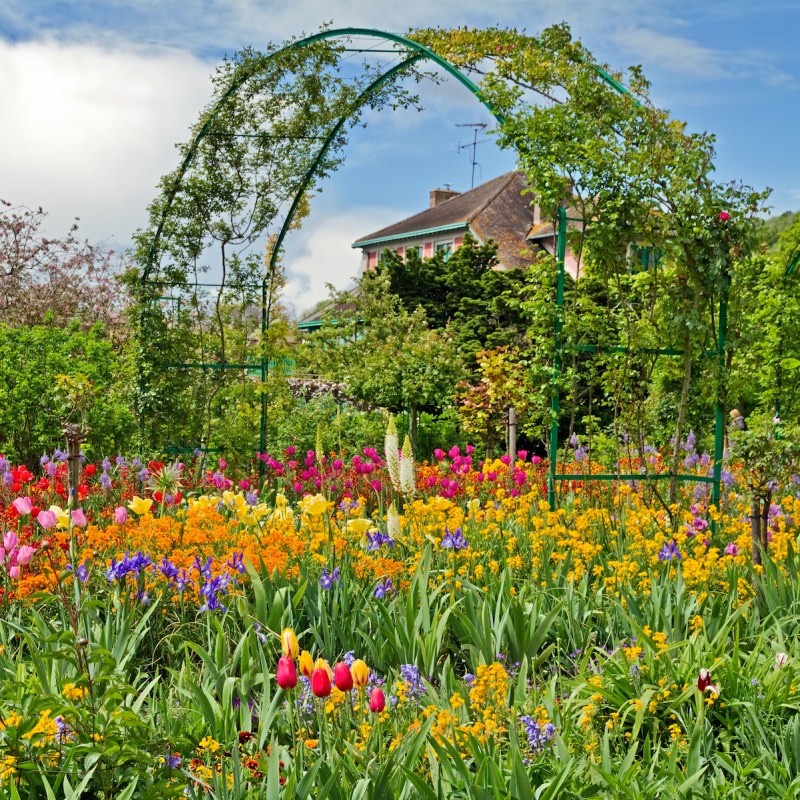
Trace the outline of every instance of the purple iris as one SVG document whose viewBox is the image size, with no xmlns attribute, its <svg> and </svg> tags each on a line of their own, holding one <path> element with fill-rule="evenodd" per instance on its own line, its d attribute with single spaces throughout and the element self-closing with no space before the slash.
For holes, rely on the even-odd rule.
<svg viewBox="0 0 800 800">
<path fill-rule="evenodd" d="M 460 527 L 458 527 L 453 533 L 447 528 L 445 528 L 445 535 L 442 540 L 442 547 L 444 548 L 457 550 L 466 549 L 469 547 L 469 543 L 464 536 Z"/>
<path fill-rule="evenodd" d="M 339 567 L 334 568 L 333 572 L 329 574 L 327 568 L 324 568 L 320 578 L 320 584 L 323 589 L 327 591 L 331 589 L 334 582 L 340 582 L 340 571 Z"/>
<path fill-rule="evenodd" d="M 395 591 L 391 579 L 387 578 L 384 582 L 379 582 L 377 586 L 373 592 L 373 596 L 378 599 L 383 599 L 388 594 Z"/>
<path fill-rule="evenodd" d="M 668 543 L 665 542 L 657 556 L 659 561 L 668 561 L 676 558 L 681 560 L 682 556 L 674 540 L 672 540 Z"/>
</svg>

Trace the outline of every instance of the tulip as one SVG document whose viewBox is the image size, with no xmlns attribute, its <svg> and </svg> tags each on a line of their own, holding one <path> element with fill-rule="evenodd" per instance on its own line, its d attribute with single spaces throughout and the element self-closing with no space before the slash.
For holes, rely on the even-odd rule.
<svg viewBox="0 0 800 800">
<path fill-rule="evenodd" d="M 285 628 L 281 634 L 281 643 L 284 656 L 294 659 L 298 657 L 300 650 L 298 640 L 294 632 L 291 628 Z"/>
<path fill-rule="evenodd" d="M 382 712 L 385 708 L 385 697 L 383 692 L 380 688 L 376 688 L 371 692 L 370 697 L 369 706 L 371 711 L 378 713 Z"/>
<path fill-rule="evenodd" d="M 775 665 L 776 669 L 780 668 L 786 665 L 789 661 L 789 657 L 787 653 L 783 652 L 778 652 L 775 657 Z"/>
<path fill-rule="evenodd" d="M 697 687 L 700 692 L 704 693 L 708 691 L 712 692 L 718 695 L 720 691 L 719 687 L 711 682 L 711 675 L 709 670 L 705 669 L 701 669 L 698 676 Z"/>
<path fill-rule="evenodd" d="M 351 690 L 354 685 L 353 679 L 350 668 L 343 662 L 339 662 L 334 669 L 334 679 L 336 688 L 343 692 Z"/>
<path fill-rule="evenodd" d="M 314 670 L 323 669 L 327 674 L 330 682 L 332 682 L 334 678 L 334 674 L 333 671 L 328 663 L 325 659 L 320 657 L 315 661 L 314 666 Z"/>
<path fill-rule="evenodd" d="M 74 525 L 81 528 L 85 528 L 88 523 L 85 514 L 82 509 L 74 509 L 71 514 L 72 521 Z"/>
<path fill-rule="evenodd" d="M 352 663 L 350 668 L 354 686 L 360 689 L 366 686 L 370 672 L 369 668 L 363 660 L 357 659 Z"/>
<path fill-rule="evenodd" d="M 328 672 L 323 668 L 316 668 L 311 675 L 311 688 L 315 696 L 322 698 L 329 696 L 331 692 L 331 681 Z"/>
<path fill-rule="evenodd" d="M 23 545 L 18 549 L 16 559 L 19 566 L 24 566 L 30 563 L 35 552 L 34 548 L 28 545 Z"/>
<path fill-rule="evenodd" d="M 314 661 L 309 651 L 305 650 L 301 652 L 299 659 L 299 668 L 302 675 L 308 678 L 310 678 L 314 669 Z"/>
<path fill-rule="evenodd" d="M 31 515 L 33 505 L 31 499 L 27 497 L 18 497 L 13 501 L 12 505 L 19 514 L 21 516 Z"/>
<path fill-rule="evenodd" d="M 302 504 L 302 505 L 305 512 L 313 516 L 319 516 L 327 510 L 328 506 L 328 500 L 321 494 L 316 494 L 318 495 L 306 497 Z"/>
<path fill-rule="evenodd" d="M 49 510 L 41 510 L 37 517 L 37 521 L 46 529 L 50 529 L 56 526 L 57 522 L 57 517 L 55 513 Z"/>
<path fill-rule="evenodd" d="M 280 688 L 284 690 L 289 690 L 294 688 L 297 684 L 298 678 L 294 660 L 290 657 L 285 655 L 279 659 L 276 675 L 276 680 Z"/>
<path fill-rule="evenodd" d="M 11 566 L 8 571 L 9 577 L 14 580 L 19 579 L 20 575 L 20 568 L 17 566 Z"/>
<path fill-rule="evenodd" d="M 122 506 L 115 508 L 114 518 L 117 525 L 124 525 L 127 521 L 128 517 L 128 513 L 126 508 Z"/>
<path fill-rule="evenodd" d="M 138 496 L 134 496 L 128 505 L 129 509 L 138 515 L 142 516 L 148 513 L 153 503 L 153 499 L 144 499 Z"/>
<path fill-rule="evenodd" d="M 3 535 L 3 546 L 5 550 L 9 551 L 13 550 L 18 546 L 19 540 L 17 534 L 10 531 Z"/>
</svg>

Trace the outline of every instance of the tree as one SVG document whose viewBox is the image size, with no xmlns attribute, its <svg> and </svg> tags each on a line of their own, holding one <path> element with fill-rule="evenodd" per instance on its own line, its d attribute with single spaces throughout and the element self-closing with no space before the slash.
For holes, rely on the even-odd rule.
<svg viewBox="0 0 800 800">
<path fill-rule="evenodd" d="M 50 238 L 42 230 L 47 215 L 42 208 L 32 209 L 0 199 L 0 318 L 5 325 L 20 326 L 41 324 L 47 314 L 52 324 L 62 327 L 77 319 L 85 330 L 98 322 L 103 323 L 115 341 L 120 342 L 125 336 L 125 296 L 118 281 L 123 262 L 110 252 L 79 239 L 77 221 L 62 237 Z"/>
<path fill-rule="evenodd" d="M 436 411 L 450 405 L 456 384 L 463 373 L 448 330 L 439 331 L 430 329 L 421 306 L 410 312 L 390 290 L 390 275 L 384 272 L 375 276 L 364 276 L 355 292 L 333 296 L 334 319 L 328 319 L 298 354 L 298 361 L 307 371 L 345 383 L 348 395 L 368 406 L 384 408 L 393 413 L 409 410 L 411 418 L 412 446 L 416 444 L 416 421 L 420 411 Z"/>
</svg>

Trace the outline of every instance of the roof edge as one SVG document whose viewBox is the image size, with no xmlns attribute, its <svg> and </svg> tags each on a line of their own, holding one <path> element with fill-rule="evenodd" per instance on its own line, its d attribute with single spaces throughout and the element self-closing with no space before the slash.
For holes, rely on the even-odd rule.
<svg viewBox="0 0 800 800">
<path fill-rule="evenodd" d="M 442 232 L 446 232 L 469 227 L 469 220 L 458 222 L 436 227 L 411 231 L 373 239 L 358 240 L 351 244 L 351 248 L 361 248 L 367 246 L 384 242 L 397 241 L 404 239 L 415 238 L 419 236 Z"/>
</svg>

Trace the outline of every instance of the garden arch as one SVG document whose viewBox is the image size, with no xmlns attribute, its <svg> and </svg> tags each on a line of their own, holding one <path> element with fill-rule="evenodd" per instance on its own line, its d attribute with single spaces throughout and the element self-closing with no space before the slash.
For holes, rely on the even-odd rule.
<svg viewBox="0 0 800 800">
<path fill-rule="evenodd" d="M 157 280 L 165 230 L 187 174 L 194 162 L 201 144 L 211 133 L 217 119 L 232 98 L 270 63 L 290 53 L 297 53 L 327 40 L 363 37 L 388 42 L 406 49 L 406 57 L 398 64 L 381 73 L 362 90 L 350 107 L 329 129 L 309 165 L 297 181 L 288 211 L 273 242 L 266 272 L 260 283 L 261 299 L 261 330 L 264 335 L 269 323 L 266 295 L 268 282 L 274 273 L 283 243 L 305 194 L 320 170 L 321 165 L 352 115 L 358 113 L 380 90 L 421 61 L 431 61 L 457 80 L 480 101 L 502 126 L 506 119 L 486 99 L 477 85 L 459 69 L 432 49 L 408 37 L 368 28 L 344 28 L 328 30 L 294 41 L 263 58 L 255 59 L 233 79 L 206 114 L 199 129 L 186 150 L 182 163 L 166 185 L 162 201 L 152 217 L 154 232 L 145 243 L 140 284 L 143 296 L 153 296 L 153 287 L 169 283 Z M 550 468 L 548 487 L 551 505 L 555 504 L 557 482 L 564 480 L 576 479 L 595 480 L 640 480 L 663 479 L 664 475 L 604 475 L 570 474 L 558 471 L 558 425 L 560 406 L 559 391 L 553 388 L 549 444 Z M 555 329 L 554 388 L 560 371 L 562 354 L 561 325 L 564 299 L 565 259 L 568 221 L 565 208 L 561 207 L 556 228 L 558 273 L 556 303 L 558 310 Z M 724 412 L 722 401 L 718 396 L 715 430 L 715 464 L 713 477 L 707 478 L 672 473 L 669 477 L 680 480 L 703 480 L 713 484 L 714 501 L 718 503 L 724 428 Z M 163 364 L 163 368 L 244 369 L 253 364 L 228 364 L 222 363 Z M 725 345 L 726 291 L 720 299 L 720 333 L 716 356 L 723 358 Z M 603 69 L 590 65 L 599 78 L 618 93 L 628 94 L 628 89 Z M 262 392 L 259 448 L 262 453 L 266 448 L 266 426 L 267 396 Z M 263 356 L 259 368 L 262 381 L 266 380 L 270 364 Z M 140 406 L 141 434 L 144 442 L 145 409 Z M 146 379 L 143 372 L 139 387 L 143 398 L 147 392 Z M 665 348 L 659 355 L 681 355 Z"/>
</svg>

